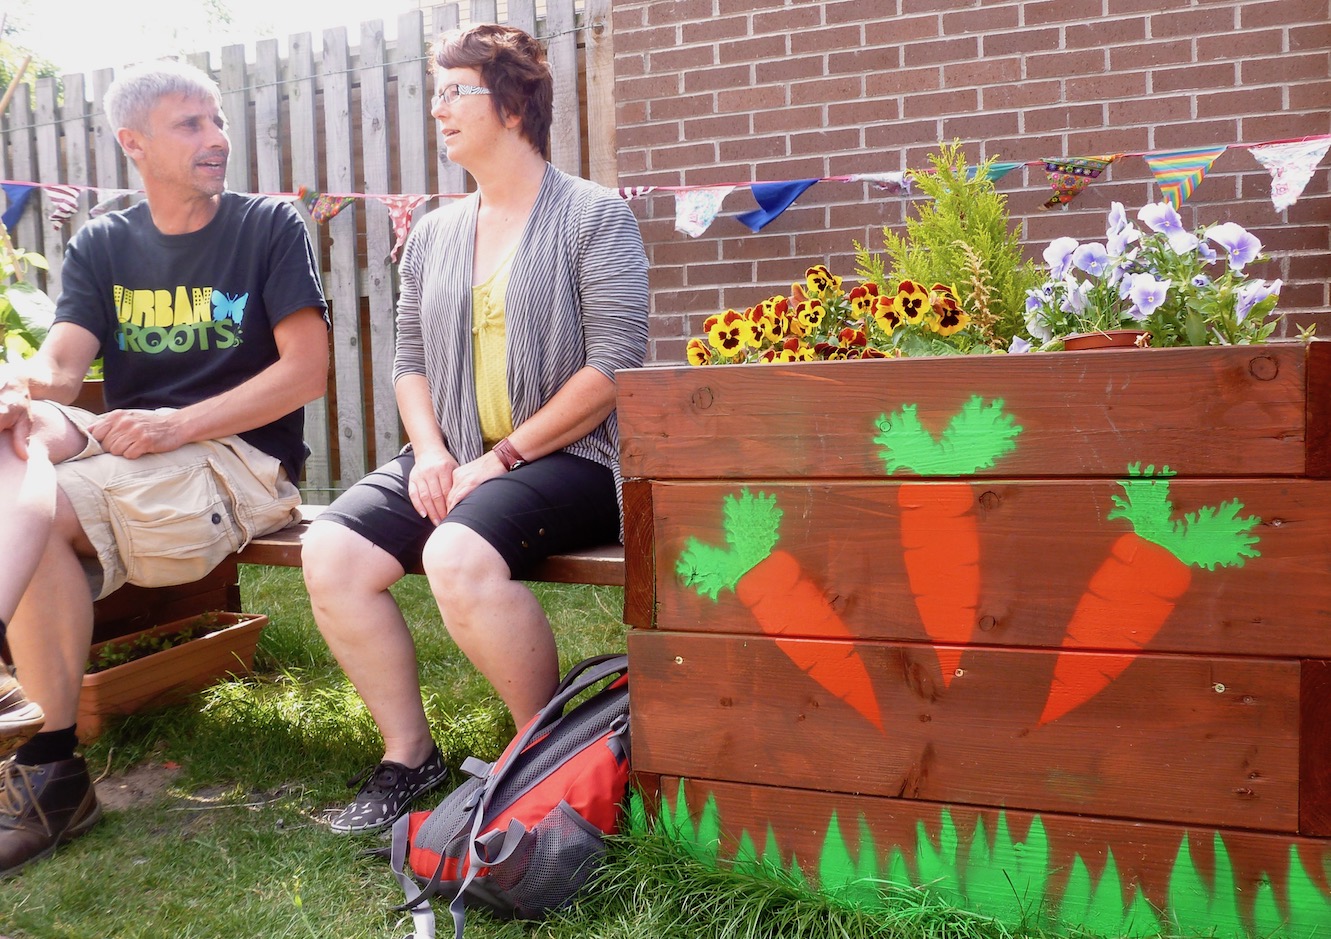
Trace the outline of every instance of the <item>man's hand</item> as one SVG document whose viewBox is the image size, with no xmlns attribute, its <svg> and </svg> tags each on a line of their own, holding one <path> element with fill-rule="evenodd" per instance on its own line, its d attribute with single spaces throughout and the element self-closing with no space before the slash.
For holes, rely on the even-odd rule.
<svg viewBox="0 0 1331 939">
<path fill-rule="evenodd" d="M 173 419 L 178 409 L 170 408 L 159 408 L 154 410 L 138 409 L 115 410 L 107 413 L 89 427 L 89 431 L 107 452 L 133 460 L 146 454 L 170 452 L 188 442 L 176 427 Z"/>
<path fill-rule="evenodd" d="M 0 432 L 9 430 L 13 450 L 20 459 L 28 459 L 28 441 L 31 431 L 31 399 L 27 383 L 10 371 L 0 372 Z"/>
</svg>

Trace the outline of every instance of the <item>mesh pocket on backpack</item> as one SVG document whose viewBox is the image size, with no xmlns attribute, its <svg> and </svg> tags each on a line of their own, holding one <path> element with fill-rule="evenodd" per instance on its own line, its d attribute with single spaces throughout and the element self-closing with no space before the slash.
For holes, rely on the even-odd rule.
<svg viewBox="0 0 1331 939">
<path fill-rule="evenodd" d="M 562 801 L 532 830 L 521 850 L 498 868 L 489 870 L 490 880 L 511 899 L 517 916 L 525 918 L 537 917 L 568 902 L 582 887 L 599 864 L 605 853 L 602 833 L 583 819 L 567 802 Z"/>
</svg>

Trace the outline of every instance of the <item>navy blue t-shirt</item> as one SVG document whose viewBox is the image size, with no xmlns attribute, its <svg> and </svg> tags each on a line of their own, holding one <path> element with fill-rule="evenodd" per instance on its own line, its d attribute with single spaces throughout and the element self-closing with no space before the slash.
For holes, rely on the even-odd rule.
<svg viewBox="0 0 1331 939">
<path fill-rule="evenodd" d="M 163 235 L 153 224 L 147 202 L 91 220 L 71 239 L 62 266 L 62 291 L 57 304 L 55 322 L 71 322 L 91 331 L 99 339 L 104 366 L 104 393 L 108 409 L 183 407 L 222 393 L 254 376 L 279 359 L 272 328 L 286 316 L 309 306 L 327 313 L 313 252 L 300 216 L 289 203 L 272 198 L 223 192 L 216 217 L 200 231 L 181 235 Z M 293 482 L 298 481 L 307 451 L 303 438 L 304 408 L 238 436 L 281 461 Z"/>
</svg>

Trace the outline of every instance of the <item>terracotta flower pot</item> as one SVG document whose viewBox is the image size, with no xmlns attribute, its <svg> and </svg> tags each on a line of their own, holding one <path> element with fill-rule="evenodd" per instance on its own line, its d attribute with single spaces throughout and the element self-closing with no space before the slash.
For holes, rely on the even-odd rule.
<svg viewBox="0 0 1331 939">
<path fill-rule="evenodd" d="M 1149 332 L 1135 329 L 1116 329 L 1084 333 L 1070 334 L 1062 339 L 1065 351 L 1078 351 L 1098 349 L 1146 348 L 1149 341 Z"/>
<path fill-rule="evenodd" d="M 83 676 L 77 723 L 80 740 L 86 743 L 101 734 L 105 718 L 176 702 L 230 674 L 246 674 L 251 671 L 260 633 L 269 619 L 264 615 L 222 612 L 201 614 L 93 645 L 90 655 L 92 661 L 107 645 L 127 643 L 146 635 L 167 635 L 187 629 L 198 620 L 208 618 L 216 624 L 214 629 L 201 637 Z"/>
</svg>

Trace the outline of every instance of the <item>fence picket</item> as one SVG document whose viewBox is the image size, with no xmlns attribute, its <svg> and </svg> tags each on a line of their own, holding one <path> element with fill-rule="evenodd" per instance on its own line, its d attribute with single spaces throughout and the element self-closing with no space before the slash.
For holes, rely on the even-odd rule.
<svg viewBox="0 0 1331 939">
<path fill-rule="evenodd" d="M 548 57 L 554 78 L 554 114 L 551 131 L 551 163 L 572 175 L 583 175 L 581 143 L 583 129 L 578 87 L 577 38 L 575 31 L 575 12 L 573 0 L 547 0 L 545 30 Z"/>
<path fill-rule="evenodd" d="M 276 39 L 267 39 L 256 44 L 256 67 L 254 73 L 255 85 L 253 90 L 254 110 L 255 158 L 257 173 L 258 192 L 273 193 L 287 190 L 283 180 L 284 135 L 281 117 L 280 60 Z"/>
<path fill-rule="evenodd" d="M 37 171 L 39 180 L 65 180 L 60 158 L 59 124 L 57 120 L 57 89 L 55 79 L 51 77 L 38 78 L 36 85 L 36 117 Z M 50 192 L 44 189 L 42 195 L 41 247 L 37 249 L 45 255 L 49 265 L 47 276 L 47 289 L 53 294 L 59 294 L 64 245 L 63 239 L 57 236 L 56 228 L 63 228 L 67 222 L 57 226 L 49 220 L 56 203 Z"/>
<path fill-rule="evenodd" d="M 231 153 L 227 170 L 227 185 L 229 189 L 240 192 L 255 192 L 251 172 L 252 130 L 253 124 L 250 113 L 250 90 L 246 67 L 246 54 L 244 45 L 233 45 L 222 48 L 222 69 L 219 84 L 222 90 L 223 109 L 228 121 L 228 132 L 231 139 Z"/>
</svg>

